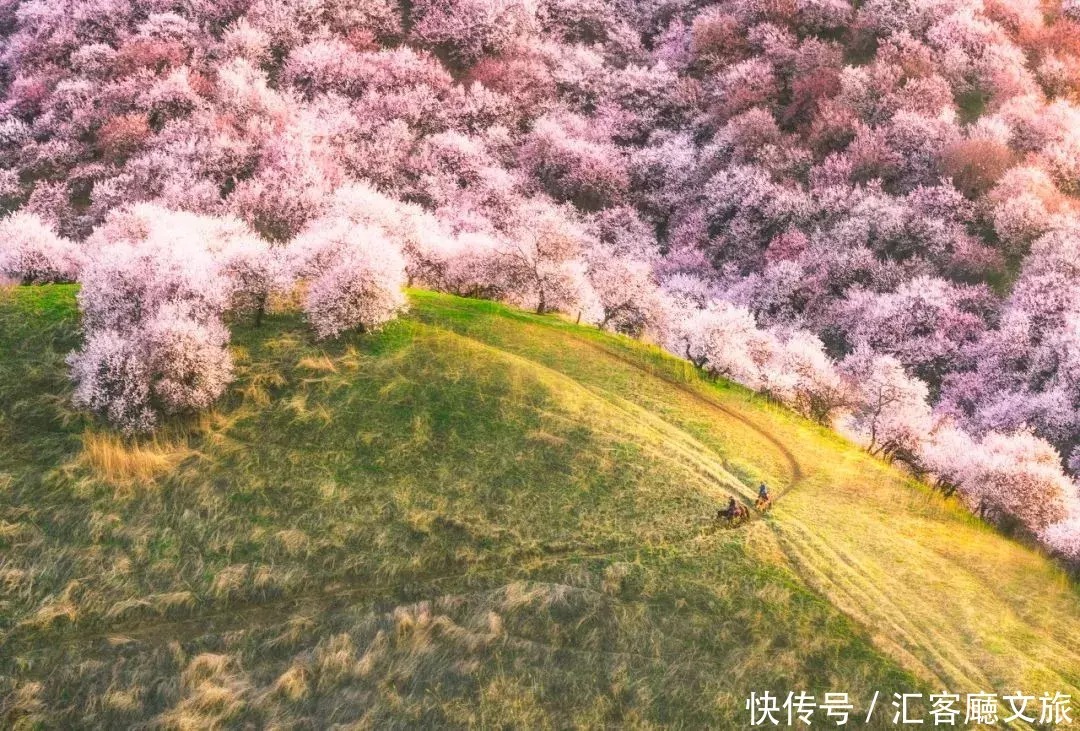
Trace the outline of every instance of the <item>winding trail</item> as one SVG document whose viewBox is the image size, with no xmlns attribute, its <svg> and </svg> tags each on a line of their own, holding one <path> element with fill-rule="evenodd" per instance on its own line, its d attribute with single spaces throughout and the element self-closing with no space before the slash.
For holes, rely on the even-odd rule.
<svg viewBox="0 0 1080 731">
<path fill-rule="evenodd" d="M 281 597 L 228 603 L 193 616 L 169 619 L 156 615 L 144 615 L 106 627 L 94 625 L 81 630 L 57 631 L 47 646 L 33 647 L 19 635 L 17 627 L 0 641 L 0 652 L 45 650 L 99 642 L 118 644 L 133 642 L 157 642 L 267 627 L 283 623 L 299 613 L 340 610 L 360 600 L 397 599 L 416 601 L 447 583 L 441 592 L 468 591 L 470 587 L 452 585 L 499 574 L 511 575 L 515 569 L 531 571 L 567 563 L 630 557 L 641 550 L 639 545 L 582 553 L 588 547 L 570 546 L 540 554 L 525 555 L 509 563 L 485 568 L 476 566 L 450 573 L 425 577 L 403 577 L 393 583 L 343 577 L 326 578 L 330 586 L 324 589 L 310 589 Z M 698 453 L 713 451 L 679 428 L 618 394 L 584 384 L 565 373 L 533 359 L 494 346 L 449 328 L 434 326 L 441 331 L 495 351 L 507 358 L 522 361 L 563 378 L 651 429 L 660 440 L 693 467 Z M 674 377 L 583 337 L 560 330 L 561 334 L 600 353 L 603 357 L 617 361 L 666 384 L 713 411 L 742 424 L 772 445 L 787 465 L 791 478 L 773 498 L 779 500 L 806 477 L 796 455 L 772 432 Z M 698 467 L 717 483 L 730 486 L 735 478 L 726 472 L 720 476 L 699 463 Z M 672 543 L 682 546 L 700 537 L 701 533 Z M 739 496 L 753 510 L 753 501 L 743 495 Z M 751 521 L 763 516 L 755 510 Z M 529 581 L 528 576 L 510 581 Z M 40 634 L 33 644 L 42 644 Z M 745 528 L 746 522 L 734 528 Z"/>
<path fill-rule="evenodd" d="M 556 332 L 561 336 L 586 346 L 603 355 L 659 380 L 687 395 L 699 403 L 707 406 L 713 410 L 741 423 L 770 443 L 788 464 L 791 478 L 781 491 L 777 492 L 777 497 L 782 496 L 805 478 L 805 474 L 801 464 L 796 456 L 775 434 L 764 428 L 745 415 L 732 410 L 684 382 L 659 369 L 650 366 L 615 350 L 606 347 L 588 338 L 575 334 L 559 327 Z M 439 329 L 450 332 L 477 342 L 481 342 L 453 329 L 436 325 Z M 443 304 L 444 309 L 455 309 L 462 312 L 472 311 L 452 305 Z M 520 319 L 534 328 L 537 324 L 529 319 Z M 534 360 L 529 359 L 533 364 L 546 367 Z"/>
<path fill-rule="evenodd" d="M 789 467 L 791 479 L 776 496 L 780 498 L 805 478 L 803 468 L 794 453 L 770 431 L 762 427 L 749 418 L 730 409 L 683 382 L 658 369 L 651 368 L 621 353 L 616 352 L 588 339 L 568 333 L 570 338 L 625 364 L 662 381 L 688 395 L 697 401 L 743 424 L 770 443 L 783 456 Z"/>
</svg>

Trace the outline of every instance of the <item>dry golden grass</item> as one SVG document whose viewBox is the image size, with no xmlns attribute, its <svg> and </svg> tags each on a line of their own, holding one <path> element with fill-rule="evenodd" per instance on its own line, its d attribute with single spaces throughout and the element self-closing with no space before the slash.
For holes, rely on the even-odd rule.
<svg viewBox="0 0 1080 731">
<path fill-rule="evenodd" d="M 282 547 L 285 552 L 291 556 L 298 556 L 303 554 L 308 548 L 311 542 L 310 538 L 304 531 L 293 528 L 291 529 L 283 529 L 274 534 L 274 538 Z"/>
<path fill-rule="evenodd" d="M 186 459 L 196 453 L 182 440 L 171 440 L 161 437 L 146 441 L 129 441 L 111 432 L 88 430 L 82 436 L 82 450 L 75 463 L 88 470 L 92 478 L 121 489 L 152 484 L 156 479 L 173 471 Z"/>
<path fill-rule="evenodd" d="M 142 616 L 149 617 L 165 617 L 181 611 L 193 609 L 197 603 L 197 599 L 194 594 L 188 591 L 176 591 L 149 595 L 144 598 L 131 598 L 117 602 L 110 607 L 105 616 L 111 620 L 128 620 Z"/>
<path fill-rule="evenodd" d="M 181 676 L 182 698 L 174 707 L 161 714 L 158 721 L 162 728 L 180 731 L 197 731 L 225 728 L 246 709 L 251 685 L 235 665 L 233 659 L 226 655 L 214 653 L 203 653 L 193 658 L 183 670 Z"/>
<path fill-rule="evenodd" d="M 57 594 L 46 598 L 32 615 L 21 621 L 18 626 L 25 631 L 43 631 L 52 629 L 58 626 L 73 625 L 78 619 L 80 614 L 78 598 L 84 586 L 78 581 L 71 581 Z"/>
<path fill-rule="evenodd" d="M 310 694 L 310 672 L 307 667 L 301 664 L 292 666 L 275 681 L 274 691 L 282 695 L 289 701 L 295 703 L 302 700 Z"/>
<path fill-rule="evenodd" d="M 226 567 L 217 572 L 211 585 L 211 593 L 218 598 L 226 598 L 238 596 L 249 579 L 250 573 L 250 567 L 245 564 L 235 564 Z"/>
<path fill-rule="evenodd" d="M 300 359 L 297 363 L 297 367 L 304 370 L 319 372 L 329 372 L 336 373 L 338 369 L 334 362 L 325 354 L 317 356 L 308 356 Z"/>
</svg>

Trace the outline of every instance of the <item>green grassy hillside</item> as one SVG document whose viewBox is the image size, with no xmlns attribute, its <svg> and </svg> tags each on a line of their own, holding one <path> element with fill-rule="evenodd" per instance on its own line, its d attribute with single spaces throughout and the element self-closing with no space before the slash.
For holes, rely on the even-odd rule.
<svg viewBox="0 0 1080 731">
<path fill-rule="evenodd" d="M 745 696 L 752 691 L 847 691 L 860 708 L 877 692 L 1080 692 L 1080 592 L 1052 562 L 981 525 L 958 508 L 831 434 L 730 384 L 706 382 L 687 364 L 634 341 L 488 303 L 414 291 L 410 315 L 377 334 L 315 344 L 295 316 L 274 316 L 260 328 L 233 331 L 238 378 L 224 404 L 195 423 L 168 424 L 153 440 L 131 445 L 69 408 L 64 356 L 79 342 L 73 288 L 0 289 L 0 726 L 165 726 L 389 727 L 746 726 Z M 748 500 L 761 479 L 781 495 L 773 512 L 734 529 L 718 528 L 710 518 L 732 493 Z"/>
</svg>

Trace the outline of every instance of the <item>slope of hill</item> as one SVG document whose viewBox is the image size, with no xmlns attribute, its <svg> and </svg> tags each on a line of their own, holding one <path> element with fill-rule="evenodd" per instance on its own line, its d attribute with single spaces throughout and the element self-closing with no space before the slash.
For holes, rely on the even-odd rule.
<svg viewBox="0 0 1080 731">
<path fill-rule="evenodd" d="M 0 726 L 115 726 L 141 722 L 192 729 L 216 723 L 323 727 L 334 723 L 393 726 L 746 725 L 744 701 L 750 691 L 848 692 L 861 710 L 876 692 L 1080 692 L 1080 592 L 1052 562 L 994 532 L 946 501 L 837 437 L 730 384 L 706 382 L 687 364 L 634 341 L 492 304 L 423 292 L 411 292 L 412 312 L 380 333 L 316 345 L 291 315 L 233 331 L 239 377 L 226 401 L 195 424 L 171 424 L 150 443 L 129 445 L 69 409 L 64 357 L 78 340 L 72 287 L 0 289 Z M 773 513 L 733 529 L 718 528 L 710 518 L 730 494 L 748 502 L 761 479 L 780 495 Z M 889 726 L 884 712 L 870 725 Z"/>
</svg>

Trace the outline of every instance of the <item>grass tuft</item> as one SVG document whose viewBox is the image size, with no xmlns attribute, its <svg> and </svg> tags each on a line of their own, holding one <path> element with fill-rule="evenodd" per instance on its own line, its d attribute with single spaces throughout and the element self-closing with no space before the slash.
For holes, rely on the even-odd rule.
<svg viewBox="0 0 1080 731">
<path fill-rule="evenodd" d="M 135 485 L 149 485 L 159 477 L 173 471 L 186 459 L 195 453 L 182 441 L 173 441 L 159 437 L 144 441 L 129 441 L 114 433 L 92 430 L 86 430 L 82 436 L 82 450 L 77 459 L 76 465 L 86 468 L 92 478 L 117 488 L 129 488 Z"/>
</svg>

